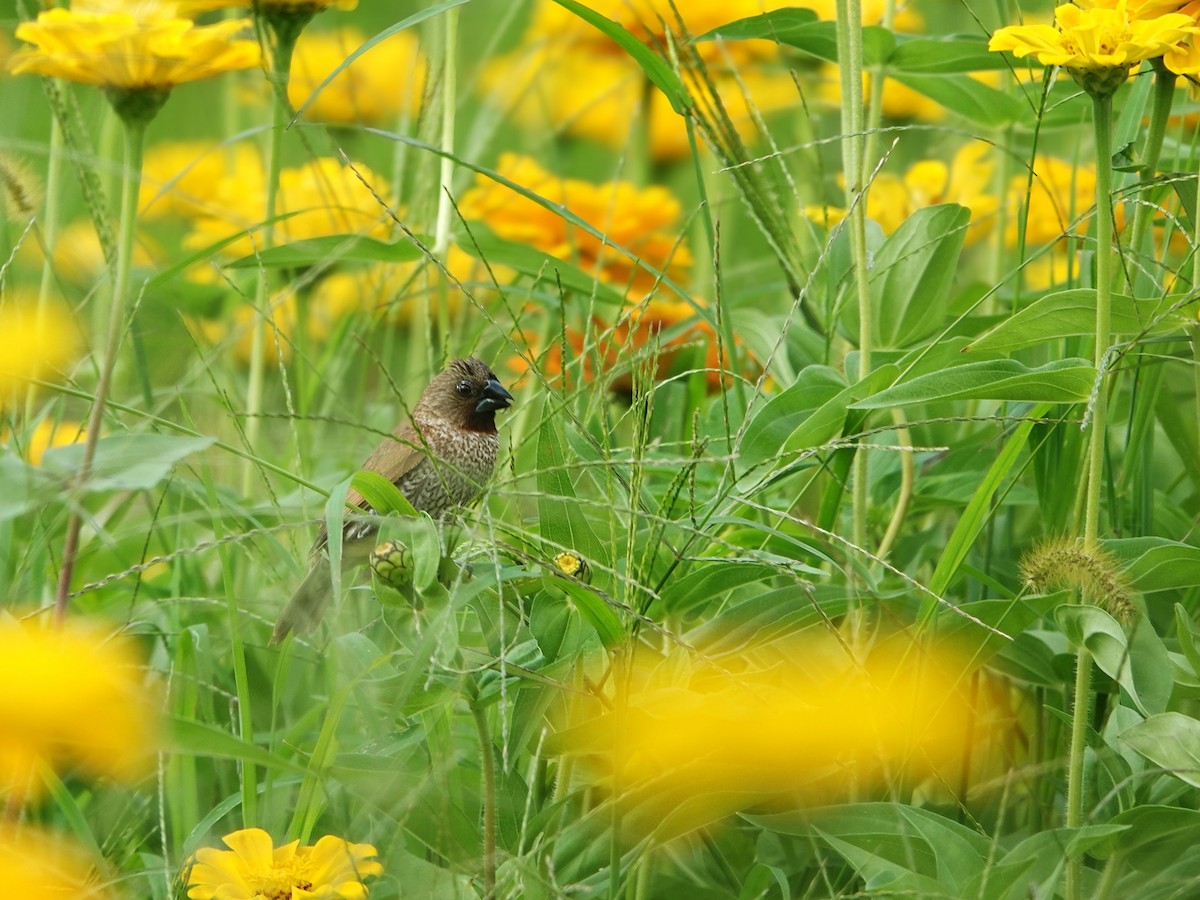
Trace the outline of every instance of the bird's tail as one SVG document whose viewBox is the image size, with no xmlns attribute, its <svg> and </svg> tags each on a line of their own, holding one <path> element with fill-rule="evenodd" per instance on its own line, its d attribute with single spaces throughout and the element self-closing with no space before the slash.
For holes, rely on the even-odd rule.
<svg viewBox="0 0 1200 900">
<path fill-rule="evenodd" d="M 309 573 L 284 608 L 275 626 L 270 643 L 275 644 L 280 642 L 293 630 L 299 633 L 305 633 L 314 629 L 322 617 L 332 597 L 333 591 L 330 562 L 323 553 L 318 555 Z"/>
</svg>

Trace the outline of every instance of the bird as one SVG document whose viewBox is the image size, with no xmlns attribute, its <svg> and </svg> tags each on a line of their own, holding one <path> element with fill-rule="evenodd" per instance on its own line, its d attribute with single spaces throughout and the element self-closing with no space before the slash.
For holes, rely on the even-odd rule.
<svg viewBox="0 0 1200 900">
<path fill-rule="evenodd" d="M 474 356 L 454 360 L 427 385 L 411 414 L 359 467 L 388 477 L 416 510 L 444 520 L 451 512 L 478 499 L 494 469 L 499 443 L 494 414 L 511 406 L 513 398 L 486 363 Z M 333 596 L 331 566 L 325 550 L 329 539 L 324 523 L 311 550 L 311 569 L 283 610 L 272 633 L 271 644 L 279 644 L 291 631 L 304 632 L 314 629 Z M 365 561 L 373 548 L 377 524 L 361 518 L 346 522 L 343 531 L 343 566 Z M 352 489 L 347 494 L 347 506 L 374 513 L 362 495 Z"/>
</svg>

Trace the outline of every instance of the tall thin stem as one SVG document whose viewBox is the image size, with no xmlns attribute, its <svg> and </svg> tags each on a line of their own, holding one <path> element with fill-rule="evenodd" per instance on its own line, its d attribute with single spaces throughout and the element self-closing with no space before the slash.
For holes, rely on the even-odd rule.
<svg viewBox="0 0 1200 900">
<path fill-rule="evenodd" d="M 1114 263 L 1111 193 L 1112 189 L 1112 95 L 1095 93 L 1093 97 L 1096 167 L 1096 292 L 1095 363 L 1098 379 L 1091 420 L 1084 522 L 1084 543 L 1086 550 L 1095 550 L 1098 545 L 1101 483 L 1103 474 L 1104 446 L 1107 418 L 1108 377 L 1103 374 L 1110 342 L 1111 320 L 1111 297 Z M 1070 830 L 1081 826 L 1083 815 L 1083 765 L 1091 698 L 1092 655 L 1082 644 L 1077 651 L 1068 770 L 1066 825 Z M 1077 855 L 1068 860 L 1066 872 L 1066 900 L 1081 900 L 1082 857 Z"/>
<path fill-rule="evenodd" d="M 90 477 L 125 324 L 141 176 L 145 132 L 149 119 L 124 118 L 124 163 L 121 186 L 121 208 L 112 300 L 108 312 L 107 334 L 97 387 L 86 431 L 83 455 L 75 481 L 79 485 L 85 484 Z M 55 621 L 60 624 L 65 616 L 73 573 L 77 558 L 82 519 L 79 509 L 73 509 L 68 520 L 64 546 L 62 567 L 56 592 Z"/>
<path fill-rule="evenodd" d="M 1147 177 L 1153 178 L 1157 170 L 1175 91 L 1178 76 L 1165 67 L 1159 59 L 1154 64 L 1155 72 L 1149 125 L 1141 154 Z M 1152 206 L 1143 200 L 1137 203 L 1134 214 L 1129 248 L 1134 261 L 1134 296 L 1144 296 L 1140 289 L 1145 281 L 1143 260 L 1150 258 L 1151 253 L 1143 253 L 1146 233 L 1152 214 Z"/>
<path fill-rule="evenodd" d="M 456 49 L 460 8 L 456 7 L 447 11 L 444 18 L 442 113 L 440 143 L 442 151 L 448 154 L 454 152 L 455 124 L 457 104 L 457 82 Z M 445 154 L 440 161 L 438 202 L 435 231 L 434 252 L 440 255 L 445 254 L 450 244 L 451 214 L 450 192 L 452 185 L 453 161 Z"/>
</svg>

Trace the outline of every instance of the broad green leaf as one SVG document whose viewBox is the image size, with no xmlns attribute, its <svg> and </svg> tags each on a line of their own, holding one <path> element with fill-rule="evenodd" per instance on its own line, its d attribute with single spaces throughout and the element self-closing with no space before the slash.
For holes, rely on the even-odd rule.
<svg viewBox="0 0 1200 900">
<path fill-rule="evenodd" d="M 464 240 L 460 245 L 469 255 L 493 265 L 506 266 L 530 277 L 548 279 L 551 283 L 560 282 L 565 289 L 590 297 L 594 296 L 598 302 L 621 306 L 626 302 L 623 295 L 615 289 L 582 270 L 577 266 L 527 245 L 503 240 L 473 227 L 472 232 L 473 240 Z"/>
<path fill-rule="evenodd" d="M 660 593 L 662 611 L 666 614 L 685 617 L 690 613 L 702 612 L 705 605 L 715 602 L 720 602 L 737 589 L 747 584 L 758 582 L 779 574 L 779 570 L 775 567 L 756 562 L 720 560 L 709 563 L 701 564 L 684 576 L 672 579 Z"/>
<path fill-rule="evenodd" d="M 589 561 L 605 559 L 604 549 L 586 517 L 583 508 L 576 499 L 578 493 L 573 481 L 578 475 L 572 461 L 568 461 L 566 449 L 559 422 L 549 398 L 543 408 L 537 446 L 538 533 L 546 542 L 547 557 L 566 549 L 576 552 Z"/>
<path fill-rule="evenodd" d="M 784 8 L 763 14 L 740 19 L 718 27 L 696 38 L 697 42 L 713 40 L 719 38 L 726 40 L 740 40 L 753 39 L 776 40 L 781 43 L 788 43 L 788 38 L 793 32 L 816 23 L 819 19 L 817 11 L 806 8 Z"/>
<path fill-rule="evenodd" d="M 1161 805 L 1143 805 L 1122 811 L 1110 820 L 1110 824 L 1125 827 L 1093 852 L 1101 858 L 1107 858 L 1115 853 L 1135 869 L 1153 873 L 1166 867 L 1182 854 L 1192 853 L 1200 840 L 1200 811 Z"/>
<path fill-rule="evenodd" d="M 543 586 L 551 594 L 562 593 L 566 594 L 583 617 L 593 627 L 604 646 L 611 649 L 622 644 L 626 638 L 624 626 L 614 610 L 605 599 L 589 586 L 562 578 L 549 578 L 543 579 Z"/>
<path fill-rule="evenodd" d="M 178 462 L 213 445 L 216 439 L 208 437 L 181 437 L 162 434 L 142 433 L 138 434 L 118 434 L 100 439 L 96 445 L 91 475 L 83 489 L 90 492 L 149 489 L 164 480 Z M 74 477 L 81 467 L 84 450 L 82 443 L 47 450 L 43 456 L 41 468 L 69 479 Z"/>
<path fill-rule="evenodd" d="M 788 453 L 819 446 L 844 433 L 854 434 L 861 425 L 862 417 L 858 415 L 850 416 L 848 411 L 854 401 L 867 397 L 893 383 L 899 375 L 899 370 L 896 366 L 884 364 L 879 366 L 869 373 L 867 377 L 845 389 L 835 397 L 825 403 L 795 429 L 784 443 L 783 452 Z"/>
<path fill-rule="evenodd" d="M 983 350 L 1007 352 L 1067 337 L 1095 334 L 1096 294 L 1095 289 L 1081 288 L 1056 292 L 1043 296 L 994 327 L 966 346 L 964 352 Z M 1139 300 L 1125 295 L 1113 295 L 1111 329 L 1115 334 L 1158 334 L 1176 332 L 1192 320 L 1180 310 L 1182 295 L 1170 295 Z"/>
<path fill-rule="evenodd" d="M 571 623 L 575 621 L 571 614 L 570 606 L 554 593 L 540 592 L 533 599 L 529 615 L 529 628 L 547 662 L 552 662 L 557 658 Z"/>
<path fill-rule="evenodd" d="M 301 269 L 321 263 L 391 263 L 411 261 L 425 257 L 423 251 L 411 240 L 385 242 L 355 234 L 341 234 L 315 237 L 267 248 L 229 263 L 228 268 L 278 268 Z"/>
<path fill-rule="evenodd" d="M 1192 616 L 1182 605 L 1177 603 L 1174 608 L 1176 627 L 1176 636 L 1183 655 L 1194 673 L 1200 674 L 1200 629 L 1193 620 Z"/>
<path fill-rule="evenodd" d="M 1038 832 L 1019 842 L 980 873 L 979 882 L 968 885 L 961 896 L 988 900 L 1026 900 L 1031 897 L 1048 898 L 1053 897 L 1067 859 L 1092 851 L 1125 830 L 1125 826 L 1107 824 L 1081 827 L 1077 829 L 1053 828 Z M 1084 887 L 1091 887 L 1085 879 Z M 1094 896 L 1089 890 L 1085 896 Z"/>
<path fill-rule="evenodd" d="M 1172 667 L 1165 648 L 1144 616 L 1137 624 L 1132 640 L 1118 622 L 1104 610 L 1088 604 L 1065 604 L 1055 609 L 1055 618 L 1063 632 L 1074 645 L 1086 647 L 1092 654 L 1097 666 L 1120 684 L 1143 714 L 1150 716 L 1165 710 L 1173 685 Z"/>
<path fill-rule="evenodd" d="M 1001 55 L 988 50 L 986 38 L 966 35 L 942 38 L 916 38 L 900 40 L 887 62 L 889 69 L 897 73 L 910 74 L 946 75 L 985 70 L 1007 70 L 1008 64 Z"/>
<path fill-rule="evenodd" d="M 1095 382 L 1096 370 L 1086 359 L 1061 359 L 1033 369 L 1015 360 L 997 360 L 966 364 L 915 378 L 895 385 L 852 405 L 851 409 L 879 409 L 928 402 L 958 400 L 998 400 L 1014 402 L 1059 403 L 1078 403 L 1089 397 Z"/>
<path fill-rule="evenodd" d="M 781 393 L 773 397 L 757 411 L 747 427 L 740 444 L 740 454 L 749 463 L 775 457 L 788 437 L 821 406 L 837 397 L 846 387 L 845 381 L 837 370 L 827 366 L 811 365 L 801 370 L 795 382 Z M 838 433 L 845 416 L 844 406 L 841 418 L 829 434 L 831 438 Z"/>
<path fill-rule="evenodd" d="M 36 503 L 33 487 L 37 470 L 18 457 L 0 454 L 0 522 L 16 517 L 33 508 Z"/>
<path fill-rule="evenodd" d="M 1200 788 L 1200 721 L 1178 712 L 1165 712 L 1151 717 L 1121 733 L 1120 739 L 1154 765 L 1170 770 L 1174 775 L 1190 785 Z"/>
<path fill-rule="evenodd" d="M 748 645 L 759 645 L 814 625 L 821 625 L 844 613 L 850 602 L 845 596 L 831 596 L 817 599 L 795 586 L 787 586 L 737 603 L 706 622 L 688 631 L 686 637 L 689 644 L 712 656 L 739 652 Z"/>
<path fill-rule="evenodd" d="M 698 40 L 706 40 L 718 37 L 725 39 L 758 39 L 773 40 L 820 59 L 837 62 L 836 22 L 830 21 L 816 21 L 808 9 L 783 9 L 736 21 L 712 30 Z M 883 65 L 895 49 L 896 37 L 886 28 L 871 25 L 862 28 L 863 63 L 866 67 Z"/>
<path fill-rule="evenodd" d="M 872 308 L 876 310 L 875 329 L 877 345 L 886 348 L 903 348 L 940 330 L 944 324 L 951 287 L 958 270 L 958 262 L 970 216 L 969 210 L 953 203 L 920 208 L 905 220 L 894 233 L 888 236 L 874 256 L 870 286 Z M 852 321 L 851 332 L 857 332 L 857 304 L 847 304 L 846 308 Z"/>
<path fill-rule="evenodd" d="M 415 517 L 419 514 L 394 483 L 378 472 L 364 469 L 355 473 L 351 480 L 351 487 L 361 495 L 372 510 L 381 515 L 396 515 L 410 517 Z"/>
<path fill-rule="evenodd" d="M 668 99 L 674 111 L 682 116 L 691 104 L 691 99 L 678 75 L 662 57 L 616 22 L 575 0 L 553 0 L 558 4 L 591 24 L 622 47 L 638 64 L 650 80 Z"/>
<path fill-rule="evenodd" d="M 203 722 L 170 715 L 166 721 L 166 744 L 172 752 L 212 758 L 225 758 L 245 763 L 300 773 L 305 771 L 304 767 L 291 762 L 272 753 L 263 748 Z"/>
<path fill-rule="evenodd" d="M 1104 547 L 1126 562 L 1125 573 L 1135 590 L 1141 593 L 1186 589 L 1200 584 L 1200 549 L 1192 545 L 1151 536 L 1146 537 L 1104 541 Z"/>
<path fill-rule="evenodd" d="M 1025 110 L 1019 100 L 995 88 L 990 87 L 970 77 L 898 73 L 892 76 L 896 81 L 933 100 L 950 111 L 979 124 L 991 127 L 1000 127 L 1018 120 Z"/>
</svg>

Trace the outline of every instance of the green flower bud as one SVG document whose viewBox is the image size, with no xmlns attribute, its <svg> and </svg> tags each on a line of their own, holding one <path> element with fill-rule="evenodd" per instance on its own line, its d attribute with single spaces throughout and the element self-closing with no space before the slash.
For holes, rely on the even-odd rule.
<svg viewBox="0 0 1200 900">
<path fill-rule="evenodd" d="M 383 582 L 399 590 L 411 584 L 413 572 L 413 559 L 411 551 L 404 543 L 396 540 L 389 540 L 375 546 L 370 556 L 370 565 L 373 572 Z"/>
</svg>

